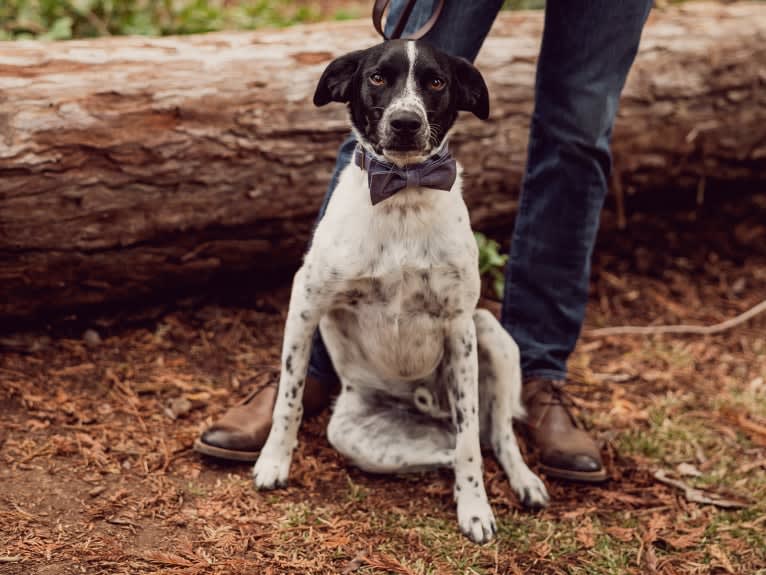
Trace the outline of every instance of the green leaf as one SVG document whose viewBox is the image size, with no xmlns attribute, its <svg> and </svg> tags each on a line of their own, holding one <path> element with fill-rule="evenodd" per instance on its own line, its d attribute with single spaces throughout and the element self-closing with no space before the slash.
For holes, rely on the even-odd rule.
<svg viewBox="0 0 766 575">
<path fill-rule="evenodd" d="M 479 271 L 481 276 L 489 275 L 492 286 L 498 298 L 502 298 L 504 291 L 504 276 L 503 269 L 508 259 L 508 255 L 500 253 L 500 246 L 498 242 L 488 238 L 483 233 L 475 232 L 475 237 L 479 251 Z"/>
<path fill-rule="evenodd" d="M 73 21 L 71 17 L 67 16 L 57 19 L 45 34 L 39 37 L 42 39 L 49 40 L 64 40 L 72 38 L 72 27 Z"/>
<path fill-rule="evenodd" d="M 69 5 L 79 14 L 85 16 L 89 13 L 93 12 L 94 10 L 100 2 L 100 0 L 70 0 Z"/>
<path fill-rule="evenodd" d="M 494 269 L 493 272 L 494 279 L 493 280 L 493 286 L 497 297 L 502 300 L 503 296 L 504 296 L 505 278 L 504 274 L 498 270 Z"/>
</svg>

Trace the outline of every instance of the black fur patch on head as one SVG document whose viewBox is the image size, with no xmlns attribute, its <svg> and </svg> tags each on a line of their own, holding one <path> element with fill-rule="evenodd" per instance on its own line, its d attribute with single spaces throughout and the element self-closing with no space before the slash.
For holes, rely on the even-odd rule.
<svg viewBox="0 0 766 575">
<path fill-rule="evenodd" d="M 322 106 L 332 102 L 348 102 L 351 97 L 351 91 L 353 87 L 353 81 L 360 62 L 365 58 L 367 50 L 358 50 L 345 55 L 331 62 L 322 75 L 315 91 L 313 101 L 316 106 Z"/>
</svg>

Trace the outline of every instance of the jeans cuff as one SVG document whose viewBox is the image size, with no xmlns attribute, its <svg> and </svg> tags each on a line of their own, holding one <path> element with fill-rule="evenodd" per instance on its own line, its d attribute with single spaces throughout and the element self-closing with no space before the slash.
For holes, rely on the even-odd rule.
<svg viewBox="0 0 766 575">
<path fill-rule="evenodd" d="M 318 380 L 323 388 L 328 389 L 335 387 L 339 383 L 339 379 L 337 375 L 334 371 L 325 371 L 316 368 L 310 364 L 307 371 L 307 376 Z"/>
<path fill-rule="evenodd" d="M 541 379 L 558 381 L 567 379 L 567 374 L 568 373 L 556 370 L 545 370 L 547 369 L 524 371 L 522 368 L 522 382 L 526 381 L 530 379 Z"/>
</svg>

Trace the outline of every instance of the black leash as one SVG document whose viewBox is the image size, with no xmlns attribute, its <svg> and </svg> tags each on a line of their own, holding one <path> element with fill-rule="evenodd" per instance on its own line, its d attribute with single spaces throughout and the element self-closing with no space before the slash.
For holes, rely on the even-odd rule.
<svg viewBox="0 0 766 575">
<path fill-rule="evenodd" d="M 373 24 L 378 33 L 385 39 L 393 39 L 400 38 L 412 11 L 417 0 L 408 0 L 404 7 L 391 35 L 387 37 L 383 29 L 382 20 L 384 13 L 389 5 L 391 0 L 375 0 L 372 14 Z M 439 0 L 431 17 L 416 31 L 405 38 L 409 39 L 416 40 L 421 38 L 433 28 L 445 4 L 445 0 Z"/>
</svg>

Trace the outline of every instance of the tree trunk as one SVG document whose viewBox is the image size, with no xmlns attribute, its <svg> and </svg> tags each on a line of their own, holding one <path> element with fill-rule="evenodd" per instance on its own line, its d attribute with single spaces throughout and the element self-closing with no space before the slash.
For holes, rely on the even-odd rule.
<svg viewBox="0 0 766 575">
<path fill-rule="evenodd" d="M 222 273 L 267 273 L 294 267 L 302 254 L 332 169 L 337 146 L 349 128 L 342 105 L 314 109 L 310 100 L 320 72 L 333 57 L 377 42 L 368 21 L 321 24 L 284 30 L 155 39 L 132 37 L 55 43 L 0 43 L 0 316 L 19 317 L 77 309 L 88 305 L 142 299 L 163 291 L 202 286 Z M 613 140 L 616 174 L 621 192 L 683 189 L 718 180 L 736 185 L 764 179 L 766 168 L 766 22 L 763 4 L 695 4 L 653 12 L 624 94 Z M 466 171 L 465 194 L 477 229 L 507 225 L 515 206 L 524 165 L 536 59 L 543 22 L 542 13 L 502 13 L 478 60 L 492 94 L 492 120 L 482 123 L 466 116 L 459 120 L 452 147 Z"/>
</svg>

